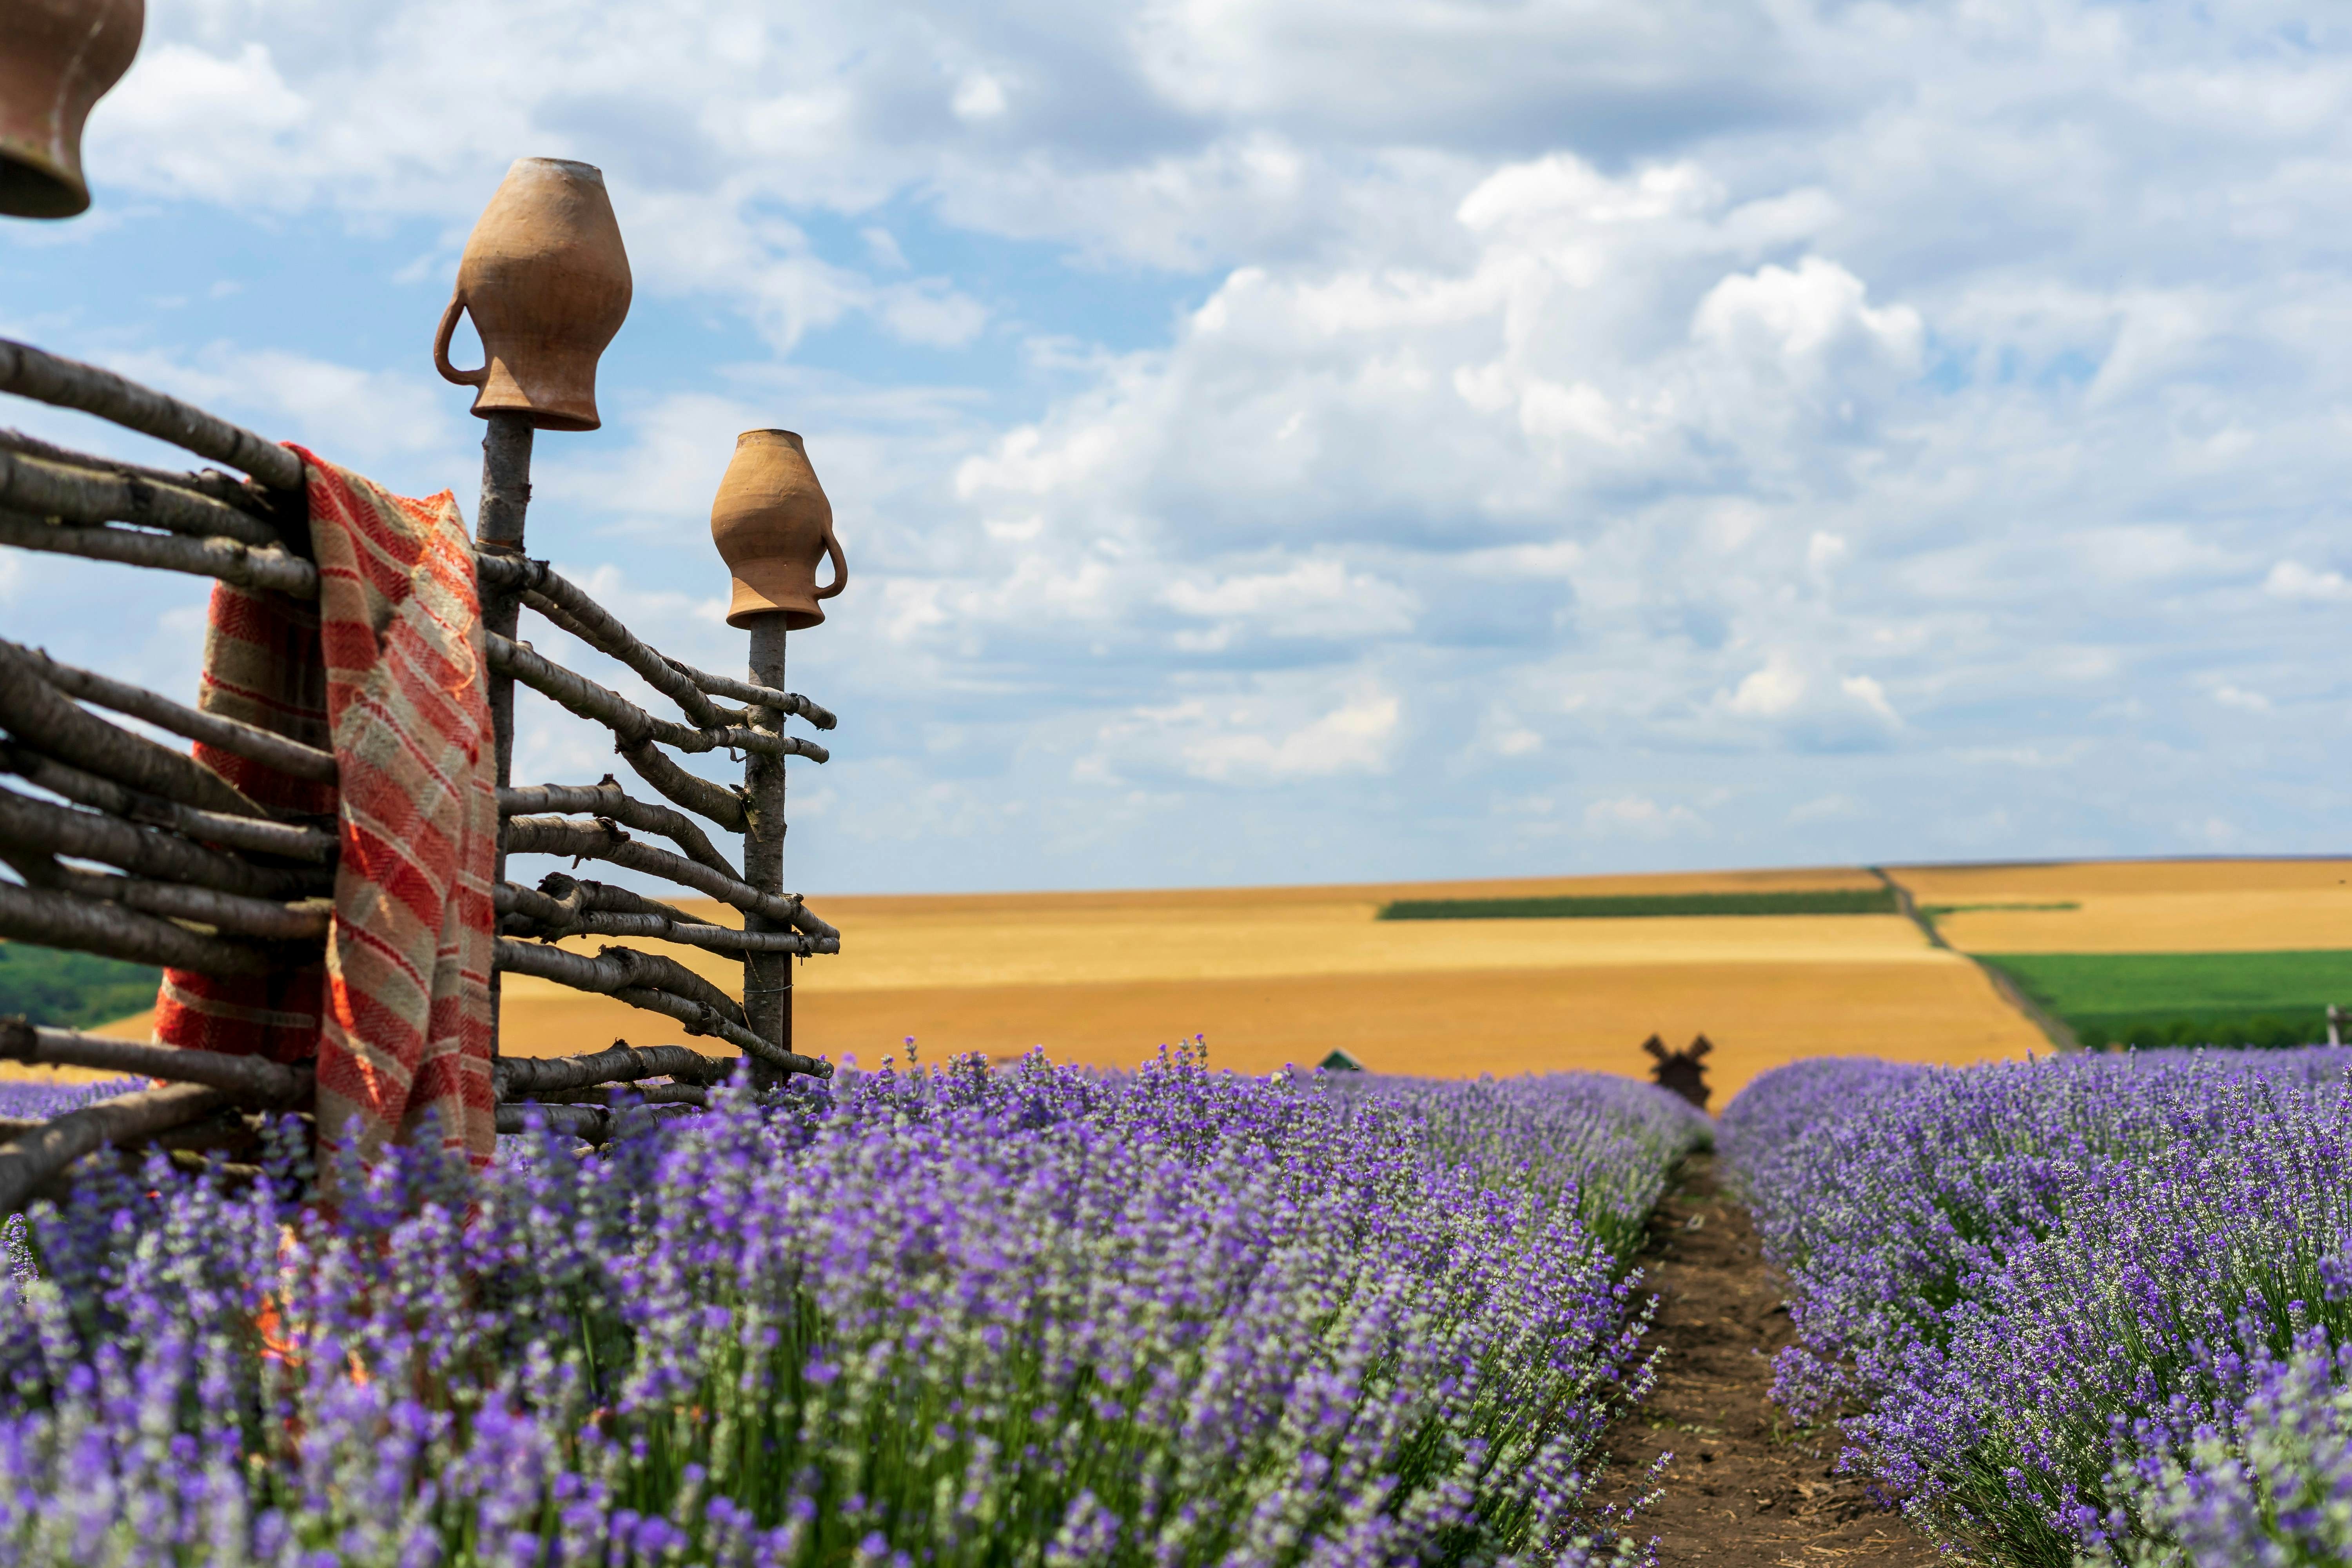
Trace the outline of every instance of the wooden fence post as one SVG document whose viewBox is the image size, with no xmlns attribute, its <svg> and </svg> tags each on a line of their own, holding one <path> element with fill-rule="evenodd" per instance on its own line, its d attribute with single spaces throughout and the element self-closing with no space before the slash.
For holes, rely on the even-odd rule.
<svg viewBox="0 0 2352 1568">
<path fill-rule="evenodd" d="M 781 895 L 783 890 L 782 861 L 786 826 L 786 775 L 784 756 L 748 752 L 745 764 L 746 830 L 743 866 L 744 881 L 761 891 Z M 744 1006 L 749 1028 L 788 1052 L 793 1048 L 791 953 L 751 951 L 744 955 Z M 751 685 L 779 691 L 786 690 L 786 616 L 775 613 L 758 616 L 751 622 L 749 675 Z M 781 1084 L 788 1075 L 779 1067 L 756 1059 L 748 1064 L 754 1087 L 767 1088 Z M 751 708 L 754 727 L 782 734 L 786 715 L 768 707 Z M 786 931 L 791 924 L 757 913 L 746 913 L 745 925 L 751 931 Z"/>
<path fill-rule="evenodd" d="M 477 542 L 482 552 L 521 558 L 530 490 L 530 473 L 535 428 L 529 412 L 487 413 L 481 492 L 478 513 Z M 489 671 L 488 694 L 494 731 L 496 786 L 503 790 L 511 784 L 514 735 L 514 680 L 509 674 Z M 511 640 L 519 629 L 523 592 L 517 588 L 482 594 L 485 633 Z M 494 970 L 488 981 L 492 1057 L 499 1057 L 502 988 L 500 973 Z M 493 876 L 493 888 L 507 880 L 507 818 L 501 814 Z"/>
</svg>

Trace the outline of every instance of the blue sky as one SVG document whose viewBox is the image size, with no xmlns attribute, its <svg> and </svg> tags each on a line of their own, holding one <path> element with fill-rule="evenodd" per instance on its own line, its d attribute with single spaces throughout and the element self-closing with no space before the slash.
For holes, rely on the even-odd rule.
<svg viewBox="0 0 2352 1568">
<path fill-rule="evenodd" d="M 429 366 L 429 342 L 468 226 L 514 156 L 577 157 L 605 169 L 635 269 L 636 303 L 602 372 L 603 431 L 541 438 L 531 548 L 600 588 L 639 630 L 704 663 L 736 662 L 707 508 L 739 429 L 799 428 L 834 500 L 854 586 L 793 649 L 793 685 L 843 713 L 831 764 L 795 771 L 792 880 L 838 891 L 1343 880 L 1841 861 L 2341 850 L 2351 708 L 2336 654 L 2352 605 L 2352 378 L 2346 367 L 2352 48 L 2331 14 L 2280 5 L 1614 0 L 1202 0 L 1103 5 L 478 5 L 451 0 L 166 0 L 88 140 L 98 208 L 72 224 L 0 226 L 0 331 L 121 368 L 414 492 L 477 489 L 478 426 Z M 0 562 L 0 609 L 18 637 L 163 688 L 192 687 L 203 590 L 78 563 Z M 543 711 L 524 731 L 520 773 L 584 782 L 611 766 L 590 732 Z M 37 408 L 9 414 L 37 432 L 139 455 L 137 440 Z"/>
</svg>

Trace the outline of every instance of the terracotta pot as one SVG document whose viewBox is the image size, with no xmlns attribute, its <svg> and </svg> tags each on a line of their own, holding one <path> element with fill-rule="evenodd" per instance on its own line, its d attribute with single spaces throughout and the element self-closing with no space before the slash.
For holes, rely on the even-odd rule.
<svg viewBox="0 0 2352 1568">
<path fill-rule="evenodd" d="M 121 78 L 135 56 L 143 29 L 143 0 L 0 0 L 0 215 L 45 218 L 69 217 L 89 208 L 89 197 L 81 165 L 80 140 L 88 114 L 96 101 Z"/>
<path fill-rule="evenodd" d="M 845 561 L 833 531 L 832 508 L 809 462 L 800 435 L 785 430 L 761 429 L 743 432 L 714 500 L 711 526 L 714 540 L 733 577 L 733 593 L 727 618 L 730 626 L 746 629 L 760 616 L 782 612 L 788 630 L 806 629 L 825 620 L 819 601 L 835 596 L 846 585 Z M 815 581 L 818 563 L 830 555 L 835 580 L 821 589 Z"/>
<path fill-rule="evenodd" d="M 516 161 L 469 237 L 435 342 L 435 364 L 448 381 L 478 388 L 471 411 L 480 417 L 501 412 L 527 413 L 537 428 L 580 431 L 600 428 L 594 386 L 597 361 L 627 316 L 633 284 L 621 235 L 599 170 L 590 164 L 554 159 L 527 158 Z M 470 311 L 485 349 L 484 367 L 459 372 L 447 357 L 450 340 L 460 312 Z"/>
</svg>

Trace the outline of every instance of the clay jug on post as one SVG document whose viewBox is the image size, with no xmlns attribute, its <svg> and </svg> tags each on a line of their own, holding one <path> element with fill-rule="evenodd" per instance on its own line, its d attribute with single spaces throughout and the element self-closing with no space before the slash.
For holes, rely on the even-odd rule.
<svg viewBox="0 0 2352 1568">
<path fill-rule="evenodd" d="M 446 380 L 478 388 L 471 412 L 481 417 L 503 411 L 528 414 L 536 428 L 586 432 L 601 427 L 594 395 L 596 363 L 626 317 L 633 291 L 628 262 L 600 170 L 589 164 L 556 159 L 526 158 L 516 161 L 471 233 L 458 268 L 456 288 L 436 331 L 434 363 Z M 461 372 L 449 362 L 449 342 L 461 311 L 470 312 L 485 350 L 484 366 Z"/>
<path fill-rule="evenodd" d="M 120 79 L 133 60 L 143 29 L 143 0 L 0 0 L 0 215 L 43 218 L 69 217 L 87 209 L 90 199 L 81 166 L 80 140 L 88 114 L 96 101 Z"/>
<path fill-rule="evenodd" d="M 840 593 L 846 584 L 845 560 L 833 531 L 832 508 L 807 458 L 801 436 L 786 430 L 763 429 L 743 432 L 714 500 L 711 526 L 714 541 L 733 578 L 728 624 L 743 630 L 759 616 L 782 612 L 788 631 L 821 626 L 825 616 L 819 602 Z M 820 562 L 830 556 L 834 581 L 820 589 L 815 577 Z"/>
</svg>

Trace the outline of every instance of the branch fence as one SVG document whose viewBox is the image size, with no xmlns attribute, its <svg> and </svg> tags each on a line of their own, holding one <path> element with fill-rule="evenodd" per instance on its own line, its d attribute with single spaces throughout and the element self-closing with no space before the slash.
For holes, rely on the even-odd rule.
<svg viewBox="0 0 2352 1568">
<path fill-rule="evenodd" d="M 653 648 L 583 588 L 522 552 L 534 424 L 529 411 L 489 411 L 477 540 L 501 822 L 497 878 L 495 969 L 608 996 L 740 1051 L 755 1085 L 832 1070 L 793 1047 L 791 961 L 839 951 L 840 933 L 782 887 L 783 758 L 828 759 L 824 746 L 785 729 L 789 718 L 830 731 L 835 715 L 783 688 L 784 616 L 753 617 L 746 679 L 709 673 Z M 268 973 L 318 961 L 329 931 L 338 843 L 335 817 L 267 809 L 190 754 L 118 721 L 117 715 L 324 785 L 337 779 L 330 752 L 0 642 L 0 858 L 22 881 L 0 881 L 0 938 L 226 977 Z M 316 599 L 299 458 L 250 431 L 116 374 L 17 342 L 0 342 L 0 391 L 83 412 L 172 444 L 216 467 L 180 473 L 121 462 L 0 429 L 0 544 L 209 578 L 293 598 Z M 308 1066 L 122 1041 L 0 1018 L 0 1058 L 141 1075 L 163 1083 L 41 1122 L 0 1122 L 0 1216 L 108 1148 L 166 1145 L 174 1159 L 246 1170 L 263 1113 L 306 1110 L 313 1092 Z M 620 1045 L 581 1057 L 495 1058 L 499 1130 L 520 1131 L 529 1106 L 559 1129 L 599 1143 L 640 1120 L 693 1113 L 736 1062 L 683 1047 Z M 618 782 L 515 784 L 510 780 L 517 686 L 604 730 L 650 799 Z M 595 860 L 669 883 L 740 911 L 741 926 L 722 925 L 631 890 L 556 871 L 532 885 L 509 876 L 511 856 Z M 520 636 L 525 608 L 637 677 L 678 714 L 658 714 L 540 652 Z M 670 957 L 616 943 L 589 953 L 553 944 L 566 937 L 656 940 L 740 960 L 744 1002 Z M 676 760 L 720 751 L 743 759 L 740 784 L 713 783 Z M 715 847 L 705 824 L 745 838 L 740 867 Z"/>
</svg>

